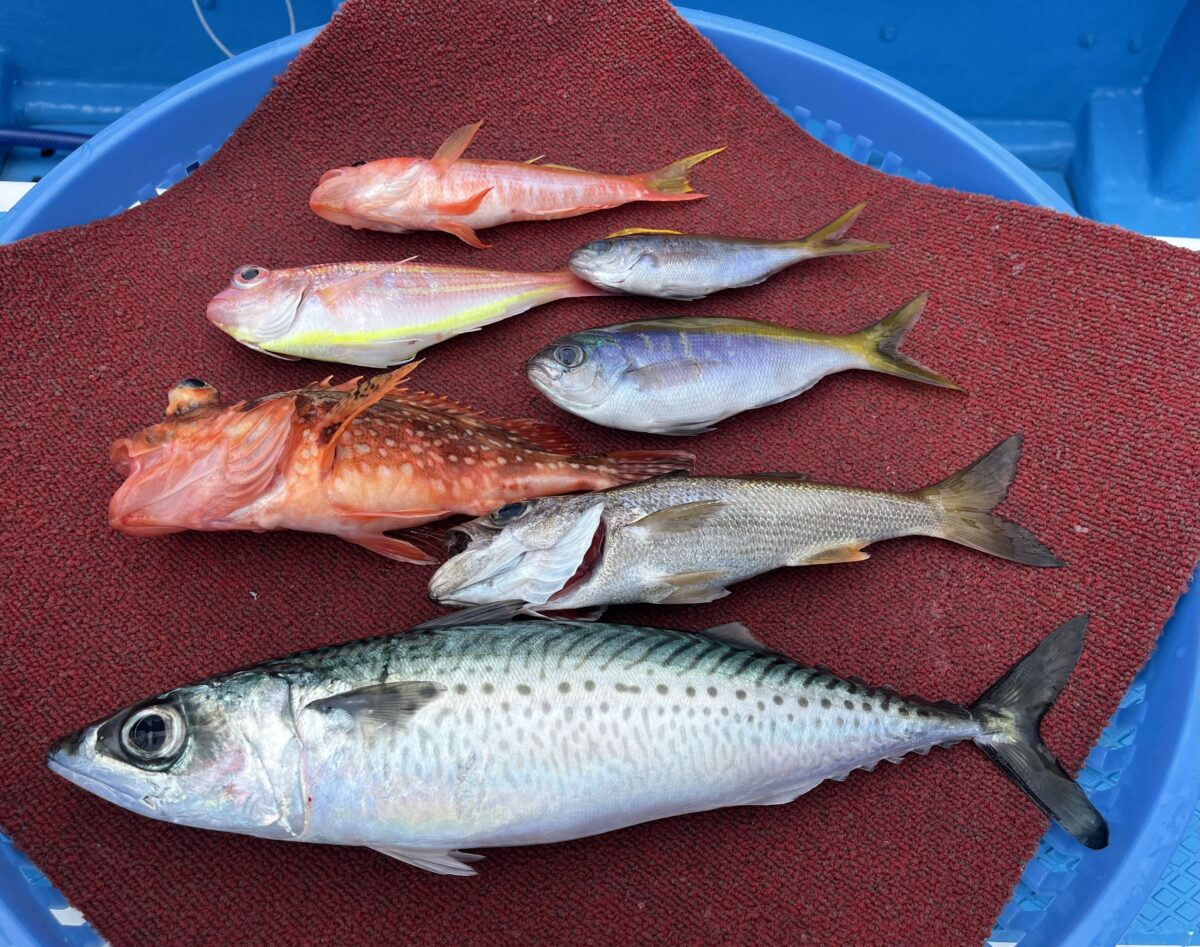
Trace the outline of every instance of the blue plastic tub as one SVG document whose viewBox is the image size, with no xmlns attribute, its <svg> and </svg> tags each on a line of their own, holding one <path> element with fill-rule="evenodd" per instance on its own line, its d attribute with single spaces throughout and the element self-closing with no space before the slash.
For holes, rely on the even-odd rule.
<svg viewBox="0 0 1200 947">
<path fill-rule="evenodd" d="M 1097 805 L 1111 821 L 1113 842 L 1104 852 L 1090 852 L 1052 827 L 1001 917 L 997 937 L 1027 946 L 1116 944 L 1160 873 L 1196 801 L 1200 659 L 1200 596 L 1188 595 L 1167 628 L 1155 658 L 1140 676 L 1089 759 L 1084 778 Z M 716 15 L 684 10 L 683 14 L 776 103 L 815 137 L 864 164 L 914 179 L 1072 212 L 1066 202 L 1031 170 L 973 126 L 895 80 L 840 55 L 782 33 Z M 0 241 L 8 242 L 42 231 L 101 218 L 148 199 L 183 178 L 214 152 L 253 108 L 315 30 L 268 44 L 195 76 L 130 112 L 62 162 L 0 222 Z M 49 911 L 66 907 L 62 898 L 10 844 L 0 844 L 0 937 L 22 944 L 57 943 L 91 947 L 99 940 L 87 925 L 60 926 Z"/>
</svg>

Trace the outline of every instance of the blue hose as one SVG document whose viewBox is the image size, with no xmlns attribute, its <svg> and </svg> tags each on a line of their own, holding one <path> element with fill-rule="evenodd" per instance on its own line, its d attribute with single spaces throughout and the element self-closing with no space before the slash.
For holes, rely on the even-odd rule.
<svg viewBox="0 0 1200 947">
<path fill-rule="evenodd" d="M 72 151 L 91 139 L 89 135 L 24 128 L 0 128 L 0 147 L 25 147 L 63 151 Z"/>
</svg>

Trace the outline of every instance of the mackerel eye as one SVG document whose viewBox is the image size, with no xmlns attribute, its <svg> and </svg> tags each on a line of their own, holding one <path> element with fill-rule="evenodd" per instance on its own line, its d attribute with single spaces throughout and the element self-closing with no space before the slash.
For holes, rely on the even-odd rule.
<svg viewBox="0 0 1200 947">
<path fill-rule="evenodd" d="M 349 166 L 355 168 L 364 166 L 367 162 L 364 160 L 360 160 L 353 162 Z"/>
<path fill-rule="evenodd" d="M 495 526 L 502 527 L 524 516 L 532 507 L 532 503 L 528 501 L 506 504 L 492 513 L 488 517 L 490 523 Z"/>
<path fill-rule="evenodd" d="M 562 368 L 571 369 L 581 366 L 585 359 L 585 354 L 581 346 L 573 344 L 566 344 L 555 347 L 553 354 L 554 359 Z"/>
<path fill-rule="evenodd" d="M 121 727 L 120 738 L 121 747 L 133 760 L 148 763 L 162 763 L 168 761 L 178 753 L 182 746 L 186 731 L 184 722 L 178 710 L 168 705 L 158 705 L 142 709 L 130 715 Z"/>
<path fill-rule="evenodd" d="M 235 288 L 250 288 L 260 284 L 268 278 L 270 270 L 254 265 L 248 265 L 239 268 L 235 273 L 231 282 Z"/>
</svg>

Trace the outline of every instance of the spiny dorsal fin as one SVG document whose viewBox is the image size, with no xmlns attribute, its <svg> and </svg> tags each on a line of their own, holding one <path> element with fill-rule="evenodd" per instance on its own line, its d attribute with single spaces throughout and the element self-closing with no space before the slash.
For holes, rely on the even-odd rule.
<svg viewBox="0 0 1200 947">
<path fill-rule="evenodd" d="M 325 714 L 340 710 L 348 713 L 356 722 L 382 726 L 388 725 L 403 726 L 423 707 L 439 697 L 446 689 L 444 685 L 426 681 L 401 681 L 390 683 L 370 685 L 310 702 L 304 707 Z"/>
<path fill-rule="evenodd" d="M 681 235 L 681 231 L 665 229 L 647 228 L 634 227 L 623 229 L 607 235 L 604 239 L 613 239 L 632 235 L 655 234 L 666 234 Z"/>
<path fill-rule="evenodd" d="M 584 170 L 576 167 L 552 163 L 544 163 L 539 166 L 541 167 L 583 173 L 589 173 Z"/>
<path fill-rule="evenodd" d="M 464 126 L 451 133 L 431 158 L 431 162 L 438 174 L 442 174 L 456 161 L 461 157 L 483 124 L 483 119 L 476 123 Z"/>
<path fill-rule="evenodd" d="M 390 392 L 419 365 L 420 361 L 414 361 L 389 372 L 358 383 L 352 392 L 342 399 L 331 409 L 326 417 L 326 425 L 322 432 L 322 443 L 318 460 L 319 468 L 325 472 L 331 471 L 339 438 L 358 415 L 383 398 Z"/>
<path fill-rule="evenodd" d="M 683 533 L 703 526 L 708 520 L 726 507 L 727 503 L 722 500 L 701 500 L 677 505 L 653 512 L 627 525 L 625 529 L 635 532 L 646 538 Z"/>
<path fill-rule="evenodd" d="M 542 160 L 546 156 L 543 154 L 524 160 L 522 163 L 531 165 L 536 163 Z"/>
<path fill-rule="evenodd" d="M 517 601 L 479 605 L 435 617 L 412 627 L 410 631 L 426 630 L 484 624 L 501 623 L 509 621 L 521 612 L 524 603 Z"/>
<path fill-rule="evenodd" d="M 762 650 L 767 650 L 766 645 L 755 637 L 747 626 L 739 622 L 733 622 L 715 626 L 705 629 L 702 633 L 708 636 L 734 645 Z"/>
</svg>

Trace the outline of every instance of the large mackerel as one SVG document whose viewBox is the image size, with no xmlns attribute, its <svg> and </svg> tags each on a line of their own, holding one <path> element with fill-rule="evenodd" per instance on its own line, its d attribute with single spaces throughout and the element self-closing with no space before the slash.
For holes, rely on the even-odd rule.
<svg viewBox="0 0 1200 947">
<path fill-rule="evenodd" d="M 170 822 L 285 840 L 365 846 L 434 872 L 471 875 L 469 848 L 547 843 L 583 837 L 655 819 L 727 806 L 785 804 L 823 781 L 941 745 L 972 741 L 1070 832 L 1092 848 L 1107 843 L 1105 822 L 1041 742 L 1036 725 L 1067 679 L 1081 653 L 1086 616 L 1060 626 L 970 707 L 929 703 L 804 666 L 763 647 L 738 625 L 691 633 L 615 624 L 529 621 L 502 624 L 486 611 L 457 615 L 407 633 L 307 652 L 166 692 L 60 740 L 48 757 L 55 773 L 131 811 Z"/>
</svg>

